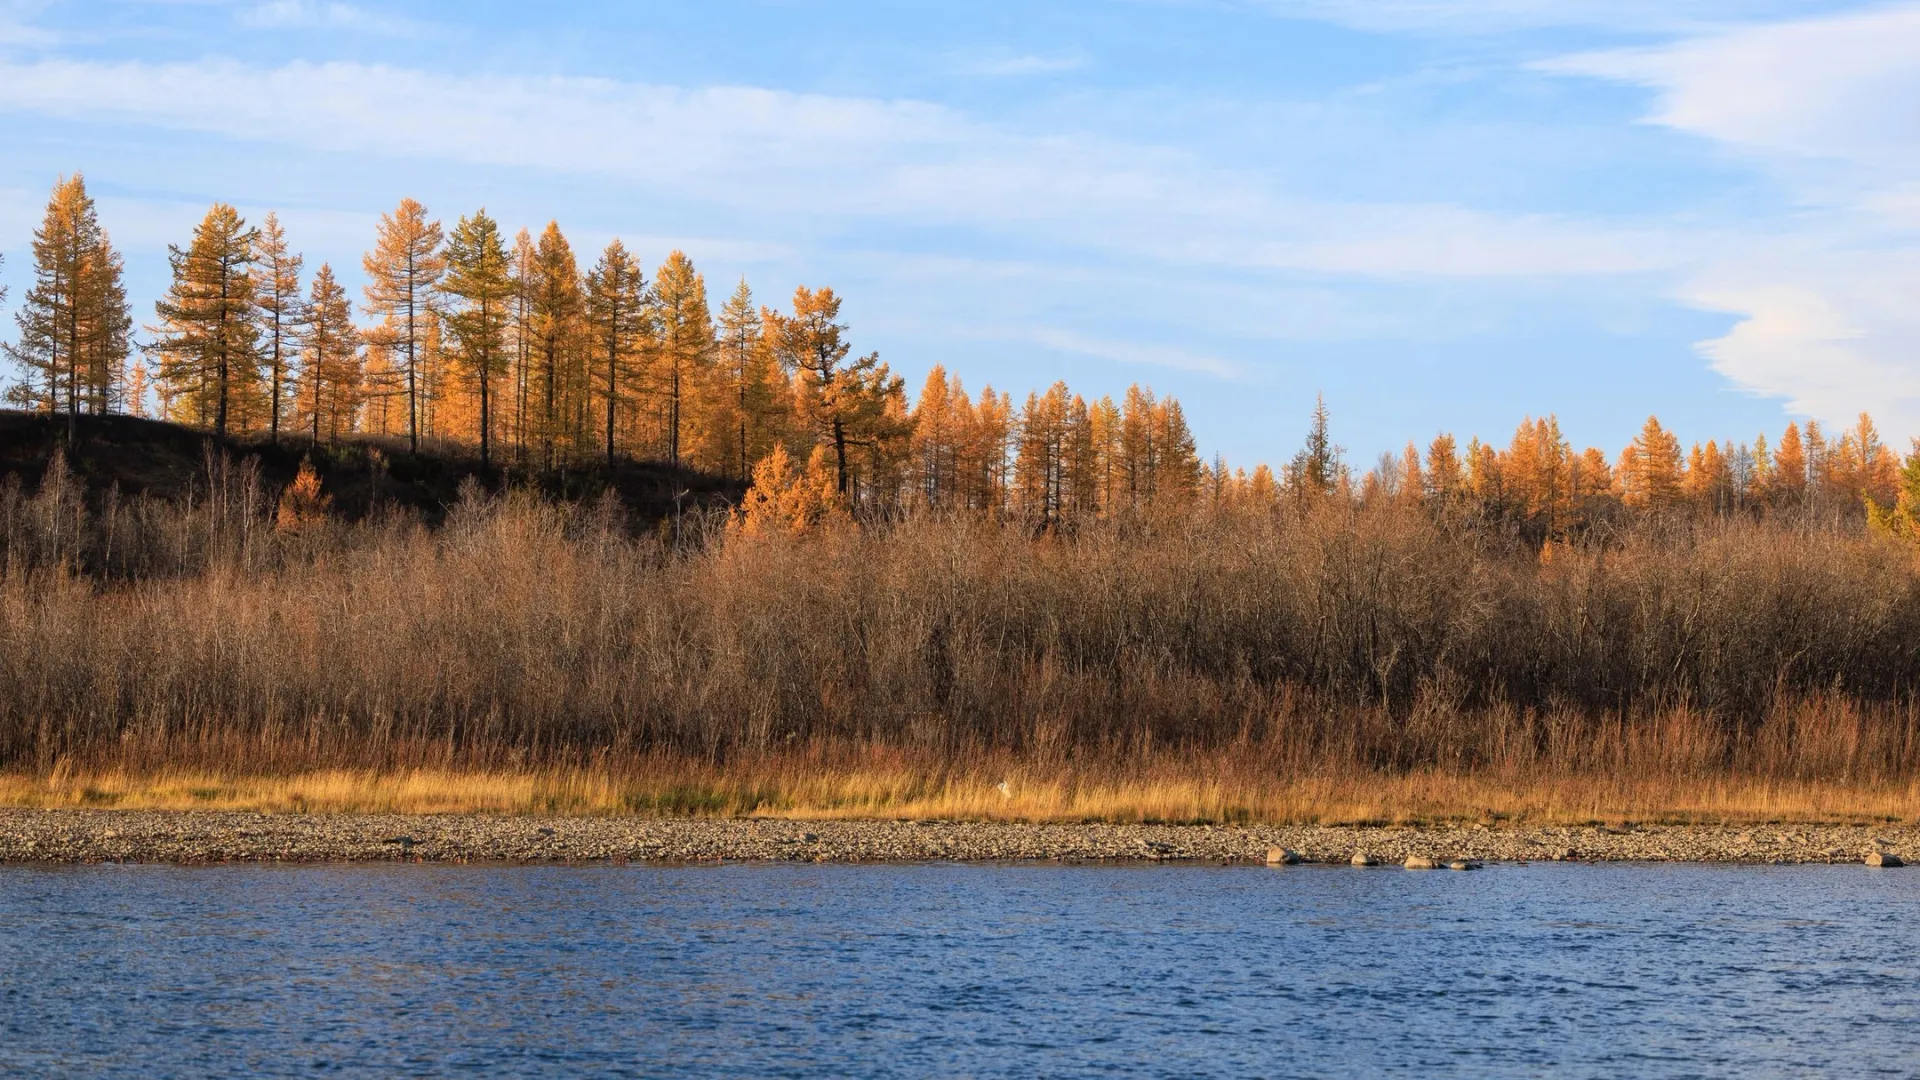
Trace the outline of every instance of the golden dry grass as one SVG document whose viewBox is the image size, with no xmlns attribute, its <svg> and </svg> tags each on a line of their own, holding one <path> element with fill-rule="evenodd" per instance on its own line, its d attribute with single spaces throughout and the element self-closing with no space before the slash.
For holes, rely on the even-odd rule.
<svg viewBox="0 0 1920 1080">
<path fill-rule="evenodd" d="M 661 761 L 632 770 L 555 769 L 524 771 L 405 770 L 400 772 L 324 769 L 285 775 L 250 775 L 211 770 L 0 773 L 0 806 L 279 812 L 609 816 L 780 817 L 802 819 L 926 819 L 1053 822 L 1178 822 L 1324 824 L 1477 822 L 1502 824 L 1815 822 L 1920 821 L 1920 783 L 1859 785 L 1730 777 L 1681 779 L 1578 775 L 1552 776 L 1449 775 L 1438 771 L 1270 779 L 1218 778 L 1167 765 L 1127 779 L 1119 769 L 1045 774 L 1021 768 L 957 773 L 940 767 L 893 763 L 824 768 L 816 762 L 795 759 L 724 768 Z"/>
</svg>

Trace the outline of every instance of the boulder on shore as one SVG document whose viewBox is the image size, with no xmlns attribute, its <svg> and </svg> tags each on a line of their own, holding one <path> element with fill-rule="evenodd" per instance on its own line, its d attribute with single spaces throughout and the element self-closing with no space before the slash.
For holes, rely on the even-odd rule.
<svg viewBox="0 0 1920 1080">
<path fill-rule="evenodd" d="M 1440 868 L 1440 863 L 1434 858 L 1418 855 L 1412 855 L 1407 858 L 1403 865 L 1406 870 L 1434 870 Z"/>
<path fill-rule="evenodd" d="M 1867 855 L 1864 861 L 1866 865 L 1871 867 L 1896 868 L 1904 865 L 1903 861 L 1897 856 L 1890 853 L 1879 851 L 1874 851 Z"/>
<path fill-rule="evenodd" d="M 1265 861 L 1268 866 L 1283 865 L 1295 865 L 1300 861 L 1299 856 L 1292 850 L 1279 847 L 1270 847 L 1267 851 Z"/>
<path fill-rule="evenodd" d="M 1352 857 L 1350 861 L 1351 865 L 1357 867 L 1372 867 L 1378 865 L 1378 860 L 1371 855 L 1364 852 L 1356 852 Z"/>
</svg>

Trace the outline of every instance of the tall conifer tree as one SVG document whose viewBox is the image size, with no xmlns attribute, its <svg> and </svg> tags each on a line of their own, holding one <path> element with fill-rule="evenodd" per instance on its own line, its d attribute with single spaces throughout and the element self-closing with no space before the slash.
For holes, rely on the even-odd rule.
<svg viewBox="0 0 1920 1080">
<path fill-rule="evenodd" d="M 316 444 L 322 437 L 323 428 L 329 441 L 335 440 L 343 430 L 352 431 L 362 395 L 363 372 L 360 351 L 360 334 L 352 322 L 351 304 L 343 287 L 338 284 L 329 264 L 322 264 L 312 280 L 310 297 L 302 307 L 302 361 L 296 395 L 298 409 L 303 410 Z"/>
<path fill-rule="evenodd" d="M 441 223 L 428 219 L 426 208 L 411 198 L 403 199 L 394 212 L 382 215 L 374 248 L 362 261 L 370 280 L 364 289 L 369 313 L 383 318 L 383 324 L 370 332 L 400 365 L 407 401 L 407 417 L 410 448 L 418 451 L 421 416 L 422 363 L 426 357 L 427 312 L 435 300 L 434 289 L 445 270 Z"/>
<path fill-rule="evenodd" d="M 159 376 L 169 400 L 184 400 L 190 422 L 211 426 L 219 436 L 227 435 L 230 419 L 250 414 L 248 398 L 258 393 L 260 377 L 255 318 L 255 284 L 250 267 L 254 235 L 233 207 L 219 202 L 208 211 L 188 248 L 170 247 L 173 284 L 155 306 L 160 325 L 149 328 L 155 339 L 150 348 L 159 360 Z"/>
<path fill-rule="evenodd" d="M 461 301 L 446 317 L 461 369 L 477 389 L 480 409 L 479 440 L 483 467 L 491 464 L 492 435 L 495 424 L 494 386 L 508 368 L 508 339 L 515 291 L 509 255 L 496 222 L 482 210 L 458 222 L 448 242 L 445 292 Z"/>
<path fill-rule="evenodd" d="M 277 442 L 282 411 L 291 382 L 290 373 L 297 360 L 298 340 L 295 329 L 303 320 L 300 275 L 304 261 L 301 255 L 291 252 L 276 214 L 270 212 L 263 220 L 255 239 L 252 260 L 257 279 L 256 302 L 262 357 L 268 370 L 269 422 L 270 439 Z"/>
<path fill-rule="evenodd" d="M 702 420 L 694 399 L 705 383 L 714 354 L 714 334 L 703 278 L 683 252 L 674 251 L 656 272 L 653 294 L 658 340 L 655 352 L 655 380 L 664 401 L 667 459 L 676 465 L 682 462 L 690 421 Z"/>
<path fill-rule="evenodd" d="M 41 226 L 33 235 L 34 281 L 15 317 L 20 338 L 5 351 L 26 373 L 26 381 L 8 396 L 23 405 L 68 413 L 68 439 L 77 434 L 77 414 L 84 408 L 97 414 L 109 411 L 120 391 L 132 322 L 122 281 L 122 263 L 101 226 L 81 174 L 57 181 Z"/>
<path fill-rule="evenodd" d="M 617 415 L 622 402 L 632 400 L 631 386 L 640 374 L 650 328 L 645 279 L 638 263 L 617 237 L 611 242 L 586 280 L 585 307 L 596 385 L 604 407 L 604 453 L 609 468 L 615 463 Z"/>
<path fill-rule="evenodd" d="M 812 290 L 802 285 L 795 292 L 792 315 L 780 321 L 780 345 L 785 363 L 799 373 L 798 397 L 806 418 L 814 426 L 817 438 L 828 448 L 835 462 L 837 491 L 847 499 L 854 495 L 849 449 L 904 436 L 904 426 L 891 423 L 887 409 L 889 397 L 903 393 L 900 381 L 874 352 L 849 361 L 851 346 L 845 339 L 847 327 L 838 322 L 841 300 L 830 287 Z"/>
<path fill-rule="evenodd" d="M 529 277 L 530 296 L 528 329 L 532 336 L 533 354 L 530 360 L 538 386 L 538 426 L 543 455 L 543 466 L 550 469 L 554 466 L 561 436 L 566 433 L 568 404 L 578 356 L 583 304 L 580 276 L 572 250 L 556 222 L 549 221 L 534 251 Z"/>
<path fill-rule="evenodd" d="M 782 404 L 789 396 L 763 331 L 764 319 L 744 277 L 723 306 L 717 323 L 716 360 L 713 369 L 714 387 L 709 400 L 709 428 L 715 450 L 707 456 L 729 474 L 746 480 L 752 465 L 771 449 Z"/>
</svg>

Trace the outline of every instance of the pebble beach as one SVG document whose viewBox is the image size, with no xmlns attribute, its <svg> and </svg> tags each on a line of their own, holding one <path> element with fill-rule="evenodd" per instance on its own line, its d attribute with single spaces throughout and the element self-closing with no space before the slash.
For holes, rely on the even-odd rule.
<svg viewBox="0 0 1920 1080">
<path fill-rule="evenodd" d="M 1920 857 L 1920 828 L 1911 825 L 1601 826 L 1531 827 L 1446 826 L 1416 827 L 996 823 L 972 821 L 814 821 L 779 819 L 675 819 L 484 816 L 310 815 L 219 812 L 0 809 L 0 863 L 87 863 L 116 861 L 176 864 L 361 862 L 514 863 L 785 861 L 831 862 L 996 861 L 1266 863 L 1286 853 L 1303 863 L 1351 864 L 1359 857 L 1380 864 L 1568 860 L 1779 864 L 1858 863 L 1878 853 L 1888 863 Z"/>
</svg>

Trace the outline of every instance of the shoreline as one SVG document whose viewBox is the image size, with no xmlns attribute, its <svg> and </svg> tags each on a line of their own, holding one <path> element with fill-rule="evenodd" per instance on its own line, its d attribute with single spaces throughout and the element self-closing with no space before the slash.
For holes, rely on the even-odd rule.
<svg viewBox="0 0 1920 1080">
<path fill-rule="evenodd" d="M 1788 864 L 1857 863 L 1874 850 L 1920 860 L 1920 825 L 1858 825 L 1420 826 L 1041 824 L 959 821 L 528 817 L 483 815 L 297 814 L 209 811 L 0 809 L 0 864 L 70 864 L 124 862 L 188 865 L 231 863 L 495 863 L 528 864 L 749 862 L 1155 862 L 1264 863 L 1270 847 L 1289 849 L 1304 863 L 1346 864 L 1358 853 L 1395 866 L 1411 856 L 1495 863 L 1550 861 Z"/>
</svg>

